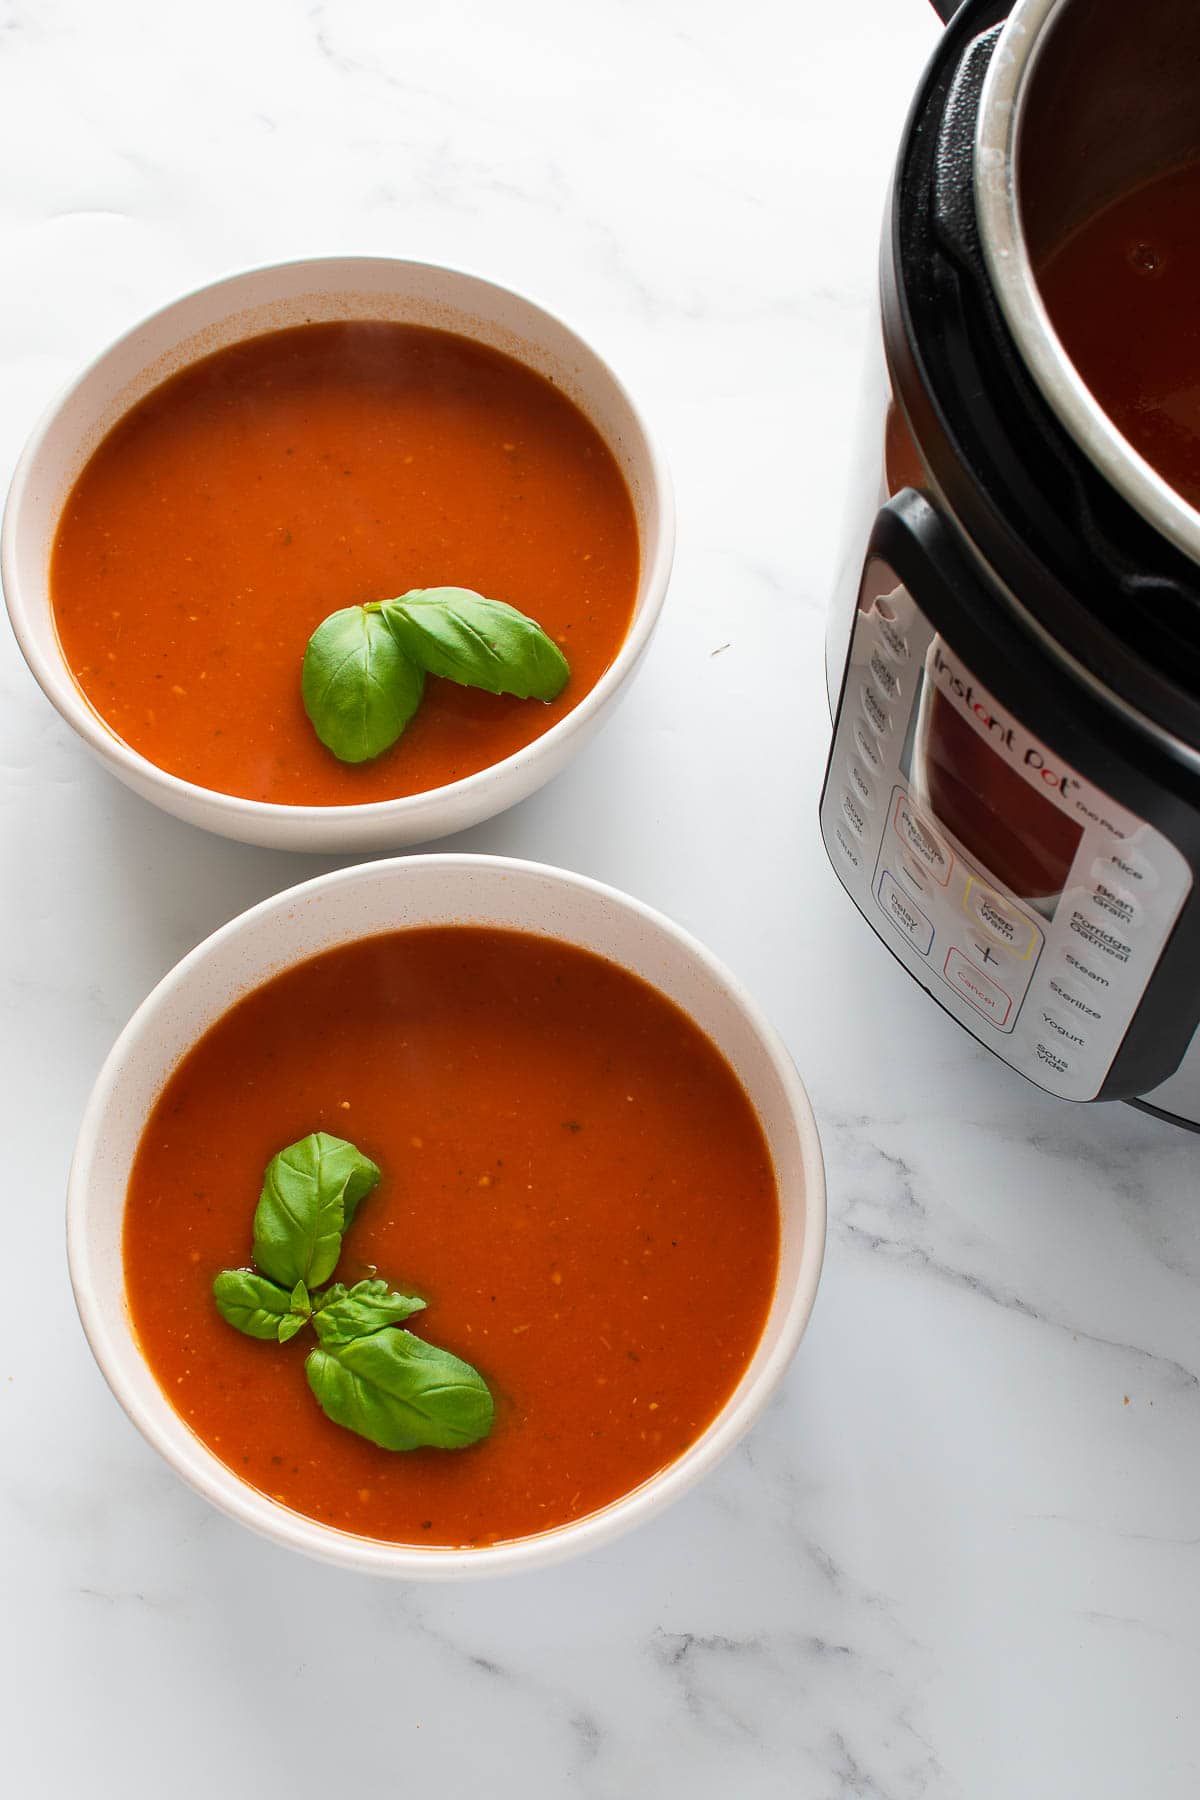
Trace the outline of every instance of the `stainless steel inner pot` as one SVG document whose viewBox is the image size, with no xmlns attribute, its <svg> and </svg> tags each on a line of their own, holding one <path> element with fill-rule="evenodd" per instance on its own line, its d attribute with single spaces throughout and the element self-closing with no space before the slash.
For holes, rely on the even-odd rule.
<svg viewBox="0 0 1200 1800">
<path fill-rule="evenodd" d="M 1047 252 L 1107 201 L 1162 172 L 1200 157 L 1200 0 L 1019 0 L 1005 25 L 988 70 L 978 115 L 974 165 L 978 222 L 988 270 L 1009 327 L 1042 393 L 1084 452 L 1132 506 L 1188 556 L 1200 563 L 1200 514 L 1185 502 L 1128 443 L 1100 408 L 1068 357 L 1046 314 L 1033 272 Z"/>
</svg>

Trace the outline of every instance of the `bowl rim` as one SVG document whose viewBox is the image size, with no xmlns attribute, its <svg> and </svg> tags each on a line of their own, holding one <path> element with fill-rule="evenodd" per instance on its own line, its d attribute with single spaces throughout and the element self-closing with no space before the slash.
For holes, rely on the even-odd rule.
<svg viewBox="0 0 1200 1800">
<path fill-rule="evenodd" d="M 605 1544 L 633 1525 L 655 1516 L 723 1458 L 760 1415 L 790 1364 L 811 1315 L 823 1262 L 826 1232 L 826 1185 L 819 1135 L 809 1096 L 783 1040 L 750 992 L 700 941 L 665 915 L 624 892 L 585 875 L 527 860 L 478 853 L 435 853 L 358 863 L 316 877 L 268 897 L 216 929 L 175 964 L 140 1003 L 107 1055 L 85 1108 L 68 1176 L 66 1232 L 69 1275 L 83 1330 L 101 1372 L 129 1419 L 178 1476 L 219 1510 L 272 1541 L 340 1566 L 374 1574 L 413 1579 L 454 1579 L 514 1573 L 555 1563 Z M 797 1276 L 789 1294 L 776 1289 L 771 1308 L 781 1307 L 777 1340 L 749 1388 L 732 1393 L 702 1436 L 662 1470 L 600 1510 L 549 1531 L 478 1548 L 411 1546 L 345 1533 L 272 1500 L 219 1460 L 172 1408 L 179 1441 L 145 1407 L 126 1369 L 130 1357 L 147 1367 L 133 1332 L 126 1341 L 109 1333 L 98 1299 L 102 1284 L 92 1271 L 87 1228 L 91 1170 L 120 1073 L 130 1052 L 206 960 L 271 913 L 286 914 L 299 900 L 366 880 L 391 881 L 420 865 L 495 875 L 531 877 L 586 892 L 608 906 L 633 914 L 643 927 L 674 942 L 735 1005 L 765 1052 L 796 1130 L 801 1164 L 803 1234 Z M 209 1470 L 233 1479 L 231 1492 L 213 1492 Z M 261 974 L 242 991 L 249 992 L 271 976 Z M 280 962 L 278 973 L 305 958 Z M 162 1070 L 158 1091 L 172 1071 Z"/>
<path fill-rule="evenodd" d="M 191 807 L 216 808 L 231 820 L 285 823 L 301 830 L 330 831 L 330 822 L 398 824 L 435 808 L 467 801 L 531 760 L 552 755 L 606 706 L 636 667 L 656 627 L 666 596 L 675 550 L 676 510 L 671 475 L 656 439 L 626 384 L 592 344 L 538 299 L 464 267 L 421 259 L 349 254 L 284 259 L 239 268 L 188 289 L 145 314 L 91 357 L 52 399 L 32 428 L 14 467 L 0 523 L 0 583 L 10 623 L 24 659 L 43 693 L 67 724 L 101 757 L 134 778 Z M 646 449 L 647 495 L 658 505 L 658 535 L 649 558 L 639 532 L 639 605 L 611 663 L 577 705 L 532 741 L 501 760 L 456 781 L 387 800 L 326 806 L 259 801 L 190 782 L 151 761 L 115 733 L 76 683 L 54 627 L 55 655 L 44 655 L 32 626 L 34 602 L 23 590 L 17 567 L 16 536 L 21 511 L 47 437 L 99 367 L 178 307 L 258 277 L 296 270 L 324 271 L 349 266 L 400 271 L 418 270 L 470 283 L 529 310 L 540 329 L 548 325 L 603 374 L 627 409 Z M 578 401 L 574 403 L 607 444 L 605 434 Z"/>
</svg>

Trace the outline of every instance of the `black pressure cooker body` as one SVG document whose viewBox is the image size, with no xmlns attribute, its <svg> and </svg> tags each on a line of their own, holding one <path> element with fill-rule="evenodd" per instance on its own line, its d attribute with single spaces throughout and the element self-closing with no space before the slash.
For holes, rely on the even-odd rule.
<svg viewBox="0 0 1200 1800">
<path fill-rule="evenodd" d="M 1063 120 L 1060 88 L 1079 62 L 1071 0 L 1029 0 L 1023 7 L 1058 44 L 1035 71 L 1044 109 L 1058 109 L 1041 136 L 1027 95 L 1024 150 L 1005 155 L 987 142 L 1010 8 L 996 0 L 969 0 L 952 18 L 918 92 L 904 135 L 886 219 L 881 258 L 881 377 L 845 579 L 831 615 L 828 665 L 835 726 L 821 805 L 821 829 L 834 870 L 878 936 L 942 1008 L 1009 1065 L 1050 1093 L 1072 1101 L 1129 1099 L 1191 1125 L 1200 1118 L 1200 836 L 1200 579 L 1181 505 L 1087 407 L 1094 405 L 1024 331 L 1021 308 L 1038 300 L 1016 288 L 996 217 L 998 186 L 1015 214 L 1021 158 L 1076 158 L 1036 190 L 1052 192 L 1030 233 L 1066 226 L 1097 119 Z"/>
</svg>

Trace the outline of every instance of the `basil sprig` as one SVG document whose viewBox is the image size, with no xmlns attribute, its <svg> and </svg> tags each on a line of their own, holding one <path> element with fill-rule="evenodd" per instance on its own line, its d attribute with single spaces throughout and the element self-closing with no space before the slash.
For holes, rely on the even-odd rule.
<svg viewBox="0 0 1200 1800">
<path fill-rule="evenodd" d="M 274 1281 L 291 1289 L 298 1281 L 314 1287 L 331 1277 L 340 1255 L 342 1236 L 361 1200 L 378 1182 L 381 1171 L 349 1142 L 323 1133 L 313 1133 L 278 1153 L 267 1166 L 253 1225 L 253 1258 L 258 1267 Z"/>
<path fill-rule="evenodd" d="M 489 1434 L 493 1419 L 493 1399 L 483 1377 L 468 1363 L 399 1327 L 401 1321 L 426 1308 L 424 1299 L 398 1293 L 379 1277 L 310 1291 L 334 1272 L 347 1231 L 361 1202 L 381 1178 L 379 1168 L 350 1142 L 315 1132 L 280 1151 L 268 1165 L 255 1215 L 253 1257 L 261 1273 L 246 1269 L 221 1271 L 212 1283 L 215 1302 L 224 1320 L 253 1338 L 284 1343 L 311 1323 L 319 1342 L 304 1363 L 310 1389 L 329 1418 L 385 1449 L 462 1448 Z"/>
<path fill-rule="evenodd" d="M 416 589 L 397 598 L 338 610 L 321 623 L 308 641 L 302 668 L 301 689 L 304 706 L 319 739 L 342 761 L 358 763 L 376 758 L 397 741 L 420 706 L 427 673 L 494 694 L 549 702 L 559 696 L 571 673 L 565 655 L 538 624 L 511 606 L 461 587 Z"/>
<path fill-rule="evenodd" d="M 423 1447 L 462 1448 L 489 1434 L 494 1402 L 478 1371 L 452 1354 L 408 1332 L 392 1328 L 337 1343 L 324 1343 L 307 1357 L 305 1371 L 311 1389 L 327 1416 L 387 1450 L 402 1451 Z"/>
<path fill-rule="evenodd" d="M 398 739 L 417 710 L 424 691 L 425 672 L 402 649 L 379 612 L 359 605 L 332 613 L 316 630 L 309 641 L 302 666 L 302 696 L 305 709 L 322 742 L 342 761 L 355 764 L 374 758 Z"/>
</svg>

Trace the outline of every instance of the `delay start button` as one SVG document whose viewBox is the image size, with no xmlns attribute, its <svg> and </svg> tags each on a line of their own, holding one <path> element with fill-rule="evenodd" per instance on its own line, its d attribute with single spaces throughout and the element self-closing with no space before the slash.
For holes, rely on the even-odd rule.
<svg viewBox="0 0 1200 1800">
<path fill-rule="evenodd" d="M 883 869 L 877 891 L 877 898 L 882 909 L 895 928 L 908 939 L 921 955 L 927 955 L 932 945 L 934 934 L 933 924 L 908 893 L 901 889 L 889 870 Z"/>
</svg>

